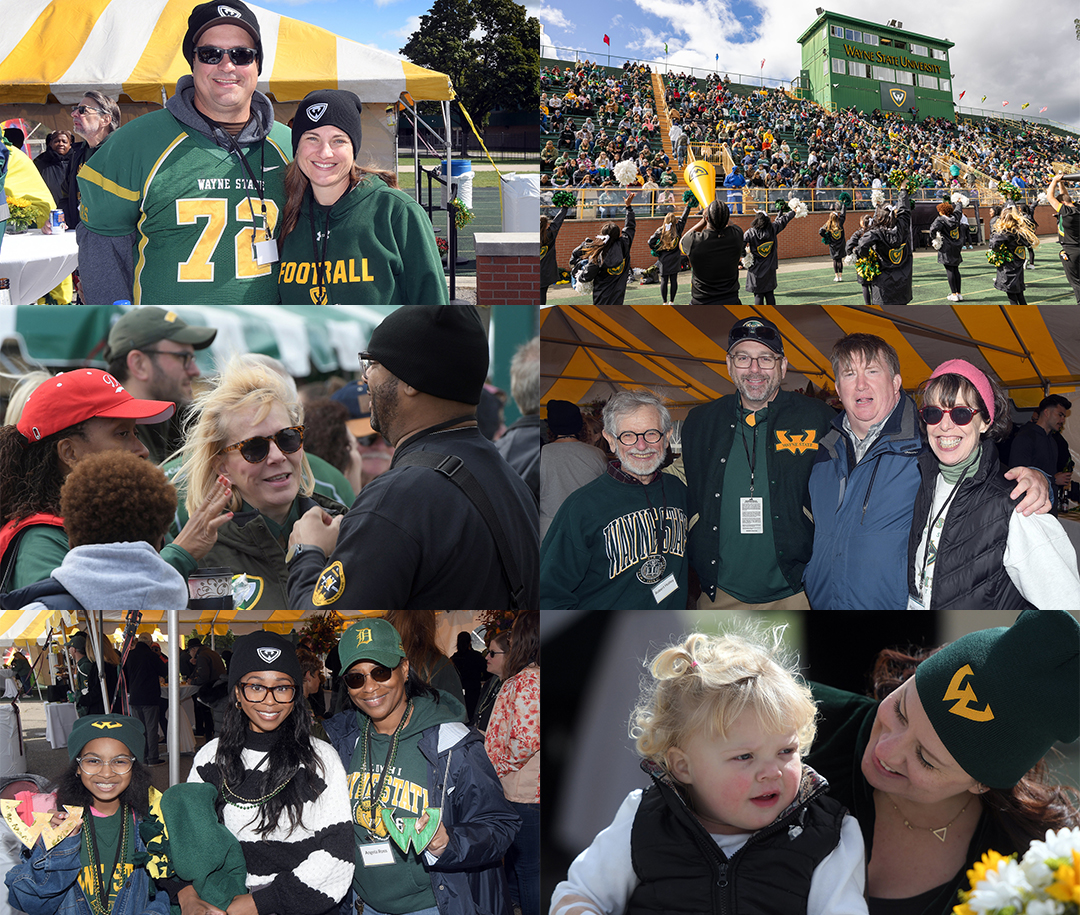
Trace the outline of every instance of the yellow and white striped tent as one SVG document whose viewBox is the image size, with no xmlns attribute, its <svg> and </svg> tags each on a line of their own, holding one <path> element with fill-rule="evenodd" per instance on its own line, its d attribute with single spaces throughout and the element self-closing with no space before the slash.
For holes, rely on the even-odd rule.
<svg viewBox="0 0 1080 915">
<path fill-rule="evenodd" d="M 80 100 L 87 89 L 96 89 L 120 101 L 123 120 L 159 106 L 174 93 L 177 80 L 192 71 L 180 52 L 193 0 L 7 0 L 2 7 L 3 27 L 0 31 L 0 118 L 26 116 L 53 128 L 72 126 L 66 108 Z M 278 120 L 286 122 L 295 111 L 295 104 L 312 90 L 330 88 L 354 90 L 365 104 L 363 123 L 365 152 L 374 152 L 376 161 L 385 159 L 385 145 L 392 138 L 385 107 L 402 99 L 446 101 L 455 97 L 448 75 L 414 65 L 397 56 L 338 36 L 323 29 L 250 4 L 260 22 L 265 64 L 257 86 L 276 103 Z"/>
</svg>

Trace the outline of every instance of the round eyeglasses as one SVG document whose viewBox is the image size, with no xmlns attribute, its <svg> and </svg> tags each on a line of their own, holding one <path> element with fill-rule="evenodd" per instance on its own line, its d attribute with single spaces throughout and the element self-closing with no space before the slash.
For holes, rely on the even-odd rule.
<svg viewBox="0 0 1080 915">
<path fill-rule="evenodd" d="M 366 674 L 360 671 L 354 671 L 344 674 L 342 678 L 349 689 L 358 689 L 362 687 L 369 676 L 376 682 L 387 682 L 391 677 L 395 668 L 391 668 L 381 665 L 376 665 Z"/>
<path fill-rule="evenodd" d="M 940 424 L 946 414 L 950 415 L 953 424 L 957 426 L 967 426 L 979 411 L 965 406 L 955 406 L 950 409 L 945 409 L 934 406 L 924 406 L 919 411 L 925 423 L 929 426 Z"/>
<path fill-rule="evenodd" d="M 97 756 L 90 755 L 77 757 L 77 762 L 81 770 L 90 776 L 97 773 L 104 767 L 108 767 L 114 774 L 123 775 L 130 771 L 135 760 L 129 756 L 117 756 L 110 760 L 105 760 Z"/>
<path fill-rule="evenodd" d="M 630 431 L 625 431 L 619 434 L 618 439 L 621 443 L 628 446 L 636 444 L 639 437 L 644 439 L 646 443 L 653 444 L 660 442 L 663 437 L 663 433 L 655 429 L 651 429 L 641 433 Z"/>
</svg>

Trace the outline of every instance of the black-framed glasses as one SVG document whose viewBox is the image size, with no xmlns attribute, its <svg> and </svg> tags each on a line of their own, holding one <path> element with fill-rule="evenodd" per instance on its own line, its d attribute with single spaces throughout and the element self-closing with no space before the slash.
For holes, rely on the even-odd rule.
<svg viewBox="0 0 1080 915">
<path fill-rule="evenodd" d="M 295 685 L 278 685 L 270 687 L 259 683 L 240 681 L 240 685 L 243 696 L 247 701 L 255 703 L 264 701 L 268 694 L 272 695 L 275 702 L 281 704 L 288 704 L 294 701 L 297 689 Z"/>
<path fill-rule="evenodd" d="M 276 443 L 280 451 L 284 454 L 291 454 L 297 452 L 302 447 L 304 436 L 304 425 L 299 425 L 285 428 L 270 436 L 256 436 L 231 445 L 221 450 L 223 454 L 236 450 L 246 462 L 256 464 L 262 462 L 268 457 L 272 440 Z"/>
<path fill-rule="evenodd" d="M 366 674 L 360 671 L 351 671 L 343 675 L 343 679 L 349 689 L 358 689 L 362 687 L 369 676 L 376 682 L 387 682 L 391 677 L 395 668 L 391 668 L 381 665 L 376 665 Z"/>
<path fill-rule="evenodd" d="M 777 330 L 764 324 L 755 323 L 733 329 L 729 335 L 729 348 L 739 341 L 747 339 L 759 340 L 765 342 L 776 342 L 782 339 Z"/>
<path fill-rule="evenodd" d="M 367 374 L 371 367 L 381 364 L 375 359 L 367 352 L 360 352 L 358 356 L 363 374 Z"/>
<path fill-rule="evenodd" d="M 499 651 L 493 649 L 489 649 L 484 653 L 485 657 L 495 657 L 495 656 L 507 654 L 507 652 Z"/>
<path fill-rule="evenodd" d="M 648 444 L 655 444 L 661 441 L 663 434 L 660 430 L 651 429 L 641 433 L 630 431 L 625 431 L 619 434 L 618 439 L 621 443 L 628 446 L 636 444 L 639 437 L 644 439 Z"/>
<path fill-rule="evenodd" d="M 145 349 L 140 351 L 148 354 L 161 355 L 167 355 L 175 357 L 181 360 L 183 365 L 184 370 L 187 370 L 196 359 L 194 352 L 172 351 L 167 351 L 151 349 Z"/>
<path fill-rule="evenodd" d="M 235 66 L 247 66 L 255 62 L 257 58 L 257 50 L 249 47 L 238 47 L 226 49 L 210 46 L 200 46 L 195 48 L 195 55 L 199 62 L 208 65 L 215 65 L 220 63 L 226 53 L 228 55 Z"/>
<path fill-rule="evenodd" d="M 77 113 L 84 116 L 87 112 L 95 112 L 100 114 L 104 114 L 104 110 L 100 108 L 83 104 L 79 104 L 71 107 L 70 112 L 73 115 Z"/>
<path fill-rule="evenodd" d="M 105 760 L 97 756 L 89 755 L 77 757 L 77 762 L 82 771 L 89 775 L 97 774 L 103 767 L 108 767 L 114 774 L 123 775 L 130 771 L 134 761 L 133 757 L 127 756 L 117 756 L 110 760 Z"/>
<path fill-rule="evenodd" d="M 964 406 L 955 406 L 950 409 L 945 409 L 934 406 L 924 406 L 919 411 L 925 423 L 930 426 L 939 424 L 947 413 L 955 426 L 965 426 L 969 424 L 979 410 Z"/>
<path fill-rule="evenodd" d="M 729 357 L 735 367 L 742 368 L 746 368 L 750 367 L 751 363 L 756 361 L 760 369 L 765 370 L 769 370 L 775 367 L 778 362 L 780 357 L 770 354 L 753 357 L 746 353 L 741 352 L 739 353 L 729 353 Z"/>
</svg>

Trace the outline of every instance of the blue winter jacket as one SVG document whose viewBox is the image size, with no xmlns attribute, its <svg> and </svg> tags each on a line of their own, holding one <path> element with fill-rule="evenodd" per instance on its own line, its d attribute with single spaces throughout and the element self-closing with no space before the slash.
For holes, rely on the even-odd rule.
<svg viewBox="0 0 1080 915">
<path fill-rule="evenodd" d="M 459 722 L 448 722 L 424 729 L 417 746 L 428 763 L 428 793 L 433 805 L 442 806 L 442 821 L 449 833 L 449 843 L 433 865 L 424 859 L 440 915 L 511 915 L 512 911 L 501 861 L 517 833 L 522 822 L 505 796 L 500 782 L 485 752 L 483 734 Z M 348 708 L 324 721 L 325 730 L 348 773 L 360 732 L 358 716 Z M 351 889 L 341 904 L 340 915 L 355 915 L 355 894 Z"/>
<path fill-rule="evenodd" d="M 80 861 L 81 832 L 77 831 L 48 851 L 40 838 L 31 851 L 24 850 L 23 860 L 6 874 L 5 881 L 9 889 L 9 904 L 28 915 L 92 915 L 88 901 L 76 882 L 81 868 Z M 168 894 L 160 888 L 151 899 L 151 883 L 146 867 L 136 867 L 117 895 L 110 915 L 169 915 L 170 903 Z M 146 853 L 145 845 L 136 830 L 135 837 L 135 854 Z"/>
<path fill-rule="evenodd" d="M 843 429 L 843 412 L 833 420 L 832 428 L 821 442 L 808 484 L 814 523 L 813 553 L 802 577 L 808 600 L 813 610 L 904 610 L 907 605 L 907 547 L 916 495 L 921 481 L 917 458 L 924 447 L 915 402 L 903 392 L 901 398 L 863 459 L 854 467 L 854 449 Z"/>
</svg>

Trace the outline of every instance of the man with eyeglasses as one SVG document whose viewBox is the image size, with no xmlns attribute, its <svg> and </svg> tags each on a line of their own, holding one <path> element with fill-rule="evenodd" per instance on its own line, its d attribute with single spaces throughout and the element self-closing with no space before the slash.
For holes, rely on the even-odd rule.
<svg viewBox="0 0 1080 915">
<path fill-rule="evenodd" d="M 183 417 L 192 401 L 192 381 L 201 374 L 195 360 L 195 352 L 209 347 L 217 335 L 216 328 L 189 325 L 174 312 L 152 306 L 127 311 L 111 328 L 105 353 L 109 371 L 135 398 L 173 402 L 177 405 L 174 417 L 165 422 L 137 427 L 137 434 L 150 453 L 150 460 L 159 464 L 181 444 L 180 433 Z"/>
<path fill-rule="evenodd" d="M 554 611 L 662 608 L 685 608 L 688 584 L 686 487 L 677 477 L 661 472 L 672 430 L 671 416 L 661 400 L 649 391 L 620 391 L 604 405 L 604 436 L 617 458 L 607 464 L 607 472 L 568 495 L 554 517 L 541 546 L 541 611 Z"/>
<path fill-rule="evenodd" d="M 683 457 L 688 491 L 688 515 L 699 517 L 690 531 L 689 556 L 703 588 L 698 608 L 803 610 L 808 607 L 802 584 L 803 569 L 810 557 L 813 534 L 807 483 L 819 442 L 836 413 L 823 401 L 779 389 L 787 370 L 783 339 L 777 326 L 765 318 L 753 317 L 737 321 L 728 335 L 727 369 L 738 392 L 690 410 L 682 430 Z"/>
<path fill-rule="evenodd" d="M 193 8 L 182 48 L 193 75 L 182 77 L 164 109 L 140 117 L 118 129 L 79 174 L 82 222 L 78 231 L 80 276 L 87 305 L 107 304 L 120 300 L 161 305 L 277 303 L 277 252 L 273 234 L 285 202 L 284 177 L 291 147 L 289 128 L 275 122 L 272 102 L 255 89 L 263 60 L 260 26 L 253 12 L 240 0 L 212 0 Z"/>
</svg>

